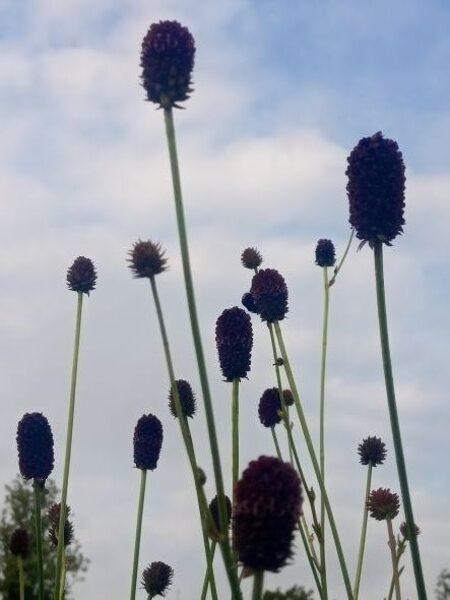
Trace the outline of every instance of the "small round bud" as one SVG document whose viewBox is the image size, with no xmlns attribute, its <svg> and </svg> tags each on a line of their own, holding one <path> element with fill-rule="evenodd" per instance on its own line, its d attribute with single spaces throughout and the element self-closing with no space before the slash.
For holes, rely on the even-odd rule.
<svg viewBox="0 0 450 600">
<path fill-rule="evenodd" d="M 198 467 L 197 468 L 197 474 L 198 480 L 200 485 L 203 486 L 206 484 L 207 478 L 206 474 L 202 468 Z"/>
<path fill-rule="evenodd" d="M 317 242 L 316 251 L 315 249 L 316 264 L 321 267 L 331 267 L 335 265 L 335 250 L 334 245 L 332 241 L 328 239 L 321 239 Z"/>
<path fill-rule="evenodd" d="M 369 436 L 368 438 L 364 439 L 358 447 L 358 453 L 360 457 L 360 463 L 364 465 L 372 464 L 372 467 L 383 464 L 387 453 L 385 444 L 381 439 L 374 436 Z"/>
<path fill-rule="evenodd" d="M 159 457 L 163 439 L 163 431 L 161 422 L 156 416 L 149 414 L 141 417 L 137 423 L 134 432 L 133 442 L 134 450 L 134 458 L 135 466 L 142 470 L 155 470 Z"/>
<path fill-rule="evenodd" d="M 18 528 L 13 531 L 9 543 L 9 548 L 11 553 L 15 556 L 20 557 L 24 560 L 29 555 L 30 547 L 30 539 L 27 531 L 23 528 Z"/>
<path fill-rule="evenodd" d="M 17 434 L 16 438 L 17 444 L 19 463 L 19 469 L 22 476 L 26 479 L 36 479 L 44 482 L 48 478 L 52 471 L 54 466 L 54 448 L 53 435 L 48 421 L 44 415 L 40 413 L 26 413 L 18 423 Z"/>
<path fill-rule="evenodd" d="M 241 256 L 241 260 L 242 264 L 245 268 L 252 269 L 252 270 L 256 269 L 261 265 L 263 261 L 262 256 L 256 248 L 252 247 L 248 247 L 242 252 Z"/>
<path fill-rule="evenodd" d="M 154 243 L 149 240 L 146 241 L 138 240 L 129 252 L 129 257 L 127 260 L 135 278 L 151 278 L 167 270 L 167 260 L 164 256 L 165 252 L 159 243 Z"/>
<path fill-rule="evenodd" d="M 82 256 L 78 256 L 73 263 L 69 269 L 68 269 L 66 278 L 68 287 L 71 290 L 77 292 L 85 293 L 89 296 L 90 291 L 94 290 L 96 285 L 97 277 L 96 271 L 93 262 L 88 258 Z"/>
<path fill-rule="evenodd" d="M 285 405 L 289 407 L 295 404 L 295 400 L 291 390 L 287 389 L 286 389 L 284 390 L 283 391 L 283 397 Z"/>
<path fill-rule="evenodd" d="M 288 310 L 288 290 L 284 279 L 280 273 L 274 269 L 264 269 L 259 271 L 253 276 L 251 289 L 250 291 L 254 301 L 256 309 L 263 321 L 271 322 L 284 319 Z"/>
<path fill-rule="evenodd" d="M 217 494 L 212 500 L 209 505 L 209 509 L 214 522 L 216 528 L 219 533 L 221 531 L 220 522 L 219 504 Z M 227 529 L 228 529 L 231 521 L 232 511 L 232 507 L 230 499 L 226 494 L 225 496 L 226 511 L 227 521 Z"/>
<path fill-rule="evenodd" d="M 186 381 L 181 379 L 175 382 L 176 384 L 182 411 L 185 417 L 193 417 L 196 411 L 196 400 L 190 384 Z M 169 406 L 171 414 L 176 418 L 177 414 L 175 400 L 172 388 L 169 392 Z"/>
<path fill-rule="evenodd" d="M 258 413 L 261 424 L 268 428 L 273 427 L 281 421 L 281 417 L 280 412 L 282 407 L 281 406 L 279 390 L 275 387 L 264 390 L 259 402 Z"/>
<path fill-rule="evenodd" d="M 251 361 L 251 354 L 253 343 L 253 333 L 251 319 L 249 315 L 242 309 L 238 307 L 234 307 L 229 309 L 225 309 L 217 319 L 215 333 L 216 344 L 221 370 L 227 382 L 246 377 L 250 369 Z"/>
<path fill-rule="evenodd" d="M 371 491 L 367 502 L 367 506 L 371 517 L 377 520 L 386 520 L 387 518 L 392 519 L 398 515 L 400 504 L 398 495 L 392 492 L 388 489 L 379 488 L 379 489 Z"/>
</svg>

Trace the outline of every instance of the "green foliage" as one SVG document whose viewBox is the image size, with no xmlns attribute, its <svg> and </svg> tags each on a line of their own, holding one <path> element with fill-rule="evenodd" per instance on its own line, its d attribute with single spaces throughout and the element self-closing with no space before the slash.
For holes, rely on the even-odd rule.
<svg viewBox="0 0 450 600">
<path fill-rule="evenodd" d="M 16 557 L 9 552 L 9 542 L 12 532 L 19 527 L 23 527 L 28 531 L 31 541 L 31 552 L 29 557 L 24 560 L 25 584 L 25 596 L 27 600 L 38 600 L 38 575 L 37 558 L 35 552 L 34 527 L 34 500 L 32 484 L 24 481 L 21 477 L 17 476 L 10 485 L 5 485 L 6 493 L 0 523 L 0 597 L 4 600 L 19 600 L 18 574 Z M 53 595 L 54 575 L 56 568 L 56 550 L 50 543 L 48 537 L 48 529 L 47 508 L 53 503 L 57 501 L 59 492 L 53 480 L 48 480 L 42 501 L 43 507 L 43 530 L 44 534 L 43 547 L 45 590 L 45 600 L 51 600 Z M 77 581 L 81 581 L 83 573 L 88 569 L 89 560 L 82 554 L 80 545 L 76 539 L 66 550 L 67 559 L 66 600 L 71 597 L 70 588 Z"/>
<path fill-rule="evenodd" d="M 450 600 L 450 571 L 446 569 L 443 569 L 438 577 L 436 589 L 435 588 L 436 596 L 436 600 Z"/>
<path fill-rule="evenodd" d="M 312 591 L 305 591 L 304 587 L 294 586 L 285 592 L 281 592 L 279 589 L 273 592 L 267 591 L 264 593 L 263 600 L 313 600 Z"/>
</svg>

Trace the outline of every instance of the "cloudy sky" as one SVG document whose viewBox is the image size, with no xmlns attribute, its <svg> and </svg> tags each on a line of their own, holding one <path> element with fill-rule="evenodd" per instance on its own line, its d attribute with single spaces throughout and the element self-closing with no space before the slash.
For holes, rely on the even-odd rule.
<svg viewBox="0 0 450 600">
<path fill-rule="evenodd" d="M 149 285 L 132 279 L 124 259 L 137 238 L 159 240 L 167 250 L 171 269 L 158 279 L 174 355 L 176 373 L 199 389 L 187 317 L 161 112 L 145 102 L 139 82 L 139 51 L 142 37 L 151 22 L 174 17 L 190 28 L 197 41 L 194 94 L 176 119 L 195 282 L 225 471 L 230 473 L 230 387 L 222 382 L 215 355 L 213 323 L 223 309 L 238 304 L 251 279 L 239 262 L 241 250 L 251 244 L 262 250 L 265 265 L 281 270 L 290 290 L 290 313 L 283 326 L 314 435 L 317 429 L 322 294 L 320 270 L 314 265 L 314 245 L 319 237 L 331 237 L 341 255 L 349 235 L 345 182 L 346 157 L 360 137 L 379 131 L 398 141 L 407 165 L 406 231 L 385 254 L 391 341 L 404 443 L 428 589 L 432 592 L 439 570 L 450 565 L 450 481 L 446 465 L 450 450 L 448 431 L 449 282 L 450 112 L 449 105 L 450 9 L 446 0 L 357 1 L 257 0 L 198 1 L 190 0 L 63 0 L 0 0 L 0 237 L 0 370 L 1 374 L 0 485 L 6 484 L 17 474 L 15 428 L 25 411 L 42 411 L 52 423 L 57 449 L 55 479 L 60 483 L 76 297 L 65 286 L 66 269 L 79 254 L 93 258 L 99 272 L 98 288 L 85 303 L 69 502 L 74 512 L 77 535 L 92 562 L 86 581 L 75 588 L 76 600 L 122 600 L 128 593 L 139 475 L 133 467 L 131 439 L 137 418 L 152 411 L 164 422 L 165 438 L 159 467 L 149 478 L 141 557 L 141 567 L 156 559 L 173 564 L 176 574 L 168 600 L 197 598 L 204 568 L 195 499 L 177 428 L 167 409 L 167 379 Z M 374 486 L 398 488 L 382 378 L 371 251 L 354 247 L 332 292 L 327 399 L 327 447 L 328 485 L 351 574 L 356 560 L 365 473 L 355 454 L 358 443 L 369 434 L 382 436 L 389 449 L 387 464 L 374 472 Z M 253 370 L 241 387 L 242 463 L 272 450 L 270 434 L 256 422 L 257 402 L 263 390 L 275 384 L 266 329 L 256 319 Z M 360 596 L 366 600 L 379 600 L 386 592 L 391 569 L 383 524 L 369 522 L 367 562 Z M 313 583 L 299 546 L 294 564 L 267 581 L 271 587 Z M 209 475 L 208 496 L 214 491 L 201 398 L 192 428 L 201 464 Z M 333 548 L 329 546 L 331 598 L 345 598 Z M 406 598 L 416 597 L 408 554 L 403 584 Z M 298 433 L 299 453 L 307 457 Z"/>
</svg>

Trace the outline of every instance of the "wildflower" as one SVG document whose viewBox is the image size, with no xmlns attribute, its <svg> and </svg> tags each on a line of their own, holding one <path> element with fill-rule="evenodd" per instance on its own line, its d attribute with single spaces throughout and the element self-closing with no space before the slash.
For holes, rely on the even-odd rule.
<svg viewBox="0 0 450 600">
<path fill-rule="evenodd" d="M 30 539 L 27 531 L 23 528 L 18 528 L 13 531 L 9 543 L 9 548 L 11 553 L 15 556 L 20 557 L 24 559 L 28 556 L 30 549 Z"/>
<path fill-rule="evenodd" d="M 151 278 L 167 270 L 167 260 L 164 256 L 165 252 L 161 249 L 161 245 L 148 240 L 146 241 L 138 240 L 129 252 L 130 258 L 128 258 L 129 266 L 134 275 L 135 278 Z"/>
<path fill-rule="evenodd" d="M 280 416 L 281 406 L 280 397 L 278 389 L 274 387 L 265 390 L 260 399 L 259 404 L 258 411 L 260 422 L 266 427 L 272 427 L 281 421 L 281 414 Z"/>
<path fill-rule="evenodd" d="M 290 389 L 287 389 L 283 390 L 283 397 L 285 405 L 288 407 L 292 406 L 295 402 L 295 400 L 291 390 Z"/>
<path fill-rule="evenodd" d="M 246 377 L 251 365 L 251 354 L 253 343 L 253 334 L 250 316 L 242 309 L 238 307 L 234 307 L 229 309 L 225 309 L 218 318 L 216 323 L 215 336 L 220 366 L 226 381 L 231 382 L 235 379 Z"/>
<path fill-rule="evenodd" d="M 256 248 L 252 247 L 248 247 L 242 252 L 241 256 L 241 260 L 242 264 L 245 268 L 252 269 L 257 269 L 261 265 L 263 260 L 261 254 Z"/>
<path fill-rule="evenodd" d="M 405 540 L 410 541 L 411 537 L 408 532 L 407 523 L 403 522 L 400 526 L 399 528 L 400 532 Z M 421 532 L 420 528 L 418 526 L 414 525 L 414 534 L 416 538 Z"/>
<path fill-rule="evenodd" d="M 144 470 L 155 470 L 159 457 L 163 439 L 163 431 L 161 422 L 156 416 L 149 414 L 141 417 L 138 421 L 135 428 L 133 441 L 134 449 L 134 461 L 137 468 Z"/>
<path fill-rule="evenodd" d="M 362 442 L 358 447 L 358 453 L 360 456 L 360 463 L 364 465 L 372 464 L 372 467 L 383 464 L 386 457 L 386 447 L 384 443 L 381 439 L 374 436 L 370 436 L 365 439 Z"/>
<path fill-rule="evenodd" d="M 157 561 L 158 562 L 153 562 L 142 572 L 142 584 L 149 596 L 149 600 L 150 600 L 156 596 L 165 596 L 166 592 L 172 583 L 173 575 L 173 568 L 163 562 Z"/>
<path fill-rule="evenodd" d="M 79 255 L 68 270 L 66 279 L 68 287 L 71 290 L 77 292 L 85 293 L 89 296 L 90 291 L 94 290 L 96 285 L 97 277 L 96 271 L 93 262 L 88 258 Z"/>
<path fill-rule="evenodd" d="M 400 504 L 398 495 L 392 492 L 388 489 L 379 488 L 379 489 L 371 491 L 367 502 L 367 507 L 370 513 L 370 516 L 378 520 L 393 519 L 398 515 Z"/>
<path fill-rule="evenodd" d="M 258 313 L 255 305 L 254 300 L 250 292 L 243 294 L 241 301 L 242 305 L 250 312 L 254 313 Z"/>
<path fill-rule="evenodd" d="M 53 435 L 48 421 L 44 415 L 40 413 L 26 413 L 19 422 L 16 435 L 19 463 L 19 469 L 22 476 L 26 479 L 36 479 L 45 482 L 53 470 L 54 464 Z"/>
<path fill-rule="evenodd" d="M 250 291 L 254 301 L 256 309 L 263 321 L 271 322 L 284 319 L 288 309 L 288 290 L 284 279 L 280 273 L 274 269 L 264 269 L 259 271 L 253 276 L 251 289 Z"/>
<path fill-rule="evenodd" d="M 221 530 L 220 523 L 219 504 L 217 494 L 212 500 L 209 505 L 209 509 L 216 528 L 219 532 Z M 232 513 L 232 507 L 230 499 L 226 494 L 225 496 L 226 511 L 227 521 L 227 528 L 229 527 L 231 519 Z"/>
<path fill-rule="evenodd" d="M 196 404 L 195 397 L 190 384 L 186 381 L 181 379 L 175 381 L 177 389 L 182 411 L 185 417 L 193 417 L 196 411 Z M 169 390 L 169 407 L 172 415 L 176 418 L 177 416 L 175 401 L 172 389 Z"/>
<path fill-rule="evenodd" d="M 317 243 L 315 252 L 316 260 L 316 264 L 321 267 L 330 267 L 334 266 L 335 262 L 335 250 L 334 245 L 332 241 L 328 239 L 320 239 Z"/>
<path fill-rule="evenodd" d="M 53 503 L 48 510 L 49 530 L 49 536 L 51 544 L 56 548 L 58 544 L 59 525 L 61 509 L 61 503 Z M 73 542 L 74 534 L 74 530 L 72 522 L 68 518 L 71 510 L 69 506 L 66 506 L 65 511 L 64 536 L 64 545 L 65 547 L 69 545 Z"/>
</svg>

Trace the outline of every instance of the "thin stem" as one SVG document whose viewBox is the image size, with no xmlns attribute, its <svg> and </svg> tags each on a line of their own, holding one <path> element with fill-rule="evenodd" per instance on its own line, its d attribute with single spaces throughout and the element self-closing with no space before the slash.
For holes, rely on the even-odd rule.
<svg viewBox="0 0 450 600">
<path fill-rule="evenodd" d="M 192 472 L 195 486 L 200 517 L 207 568 L 210 575 L 211 587 L 213 598 L 217 598 L 216 588 L 208 537 L 206 531 L 206 523 L 204 517 L 207 513 L 208 507 L 202 493 L 202 488 L 199 478 L 199 472 L 192 439 L 188 423 L 182 409 L 178 391 L 168 337 L 161 305 L 154 277 L 150 277 L 151 288 L 161 334 L 168 373 L 177 416 Z"/>
<path fill-rule="evenodd" d="M 325 507 L 333 537 L 348 598 L 353 600 L 353 595 L 351 585 L 339 536 L 335 522 L 332 510 L 320 471 L 320 467 L 318 462 L 301 403 L 295 379 L 290 364 L 283 338 L 279 322 L 275 320 L 274 325 L 277 339 L 284 363 L 284 366 L 290 387 L 295 400 L 295 404 L 305 440 L 311 460 L 321 492 L 324 495 Z"/>
<path fill-rule="evenodd" d="M 55 599 L 59 599 L 61 582 L 60 583 L 64 550 L 64 529 L 66 517 L 66 513 L 68 486 L 70 467 L 75 404 L 80 340 L 82 314 L 83 296 L 83 292 L 77 292 L 77 302 L 75 332 L 72 367 L 70 390 L 68 419 L 67 428 L 65 458 L 63 476 L 63 482 L 61 496 L 58 536 L 57 559 L 55 589 Z"/>
<path fill-rule="evenodd" d="M 233 499 L 234 497 L 236 485 L 239 478 L 239 385 L 240 381 L 239 378 L 235 378 L 232 383 L 232 481 Z"/>
<path fill-rule="evenodd" d="M 142 526 L 143 509 L 146 485 L 146 481 L 147 471 L 142 468 L 141 473 L 140 490 L 139 494 L 136 527 L 134 551 L 132 574 L 131 585 L 130 600 L 135 600 L 136 594 L 137 580 L 139 560 L 140 546 Z"/>
<path fill-rule="evenodd" d="M 324 306 L 323 315 L 322 348 L 321 366 L 320 387 L 320 469 L 322 478 L 325 486 L 325 437 L 324 432 L 325 410 L 325 392 L 326 370 L 327 344 L 329 312 L 329 296 L 328 271 L 327 267 L 323 267 Z M 324 599 L 328 598 L 327 597 L 326 556 L 325 547 L 325 503 L 323 494 L 321 494 L 320 518 L 321 532 L 322 539 L 320 545 L 321 565 L 321 574 L 322 588 L 325 594 Z"/>
<path fill-rule="evenodd" d="M 177 153 L 175 132 L 172 108 L 164 109 L 165 125 L 173 185 L 175 205 L 185 284 L 188 305 L 194 345 L 196 354 L 201 385 L 208 431 L 212 461 L 218 500 L 221 530 L 225 531 L 227 524 L 227 515 L 222 471 L 211 397 L 199 325 L 191 270 L 183 204 Z M 228 536 L 225 536 L 220 545 L 232 593 L 236 600 L 243 600 L 229 542 Z"/>
<path fill-rule="evenodd" d="M 375 242 L 374 247 L 375 270 L 379 325 L 384 373 L 388 406 L 400 485 L 407 529 L 410 533 L 410 544 L 417 592 L 419 600 L 426 600 L 427 597 L 421 562 L 420 552 L 417 539 L 411 499 L 409 489 L 397 410 L 390 352 L 385 297 L 383 265 L 383 251 L 381 242 Z"/>
<path fill-rule="evenodd" d="M 38 564 L 39 597 L 39 600 L 44 600 L 44 583 L 43 564 L 42 541 L 42 530 L 41 507 L 41 494 L 43 487 L 39 481 L 35 479 L 33 484 L 34 492 L 34 502 L 35 524 L 36 548 Z"/>
<path fill-rule="evenodd" d="M 394 591 L 395 581 L 395 575 L 398 571 L 398 576 L 399 580 L 404 569 L 404 565 L 398 570 L 400 559 L 406 548 L 406 543 L 403 539 L 399 544 L 396 554 L 396 565 L 397 567 L 395 571 L 393 569 L 387 600 L 392 600 L 393 595 Z"/>
<path fill-rule="evenodd" d="M 393 531 L 391 518 L 390 520 L 389 516 L 386 520 L 388 532 L 389 540 L 388 544 L 390 549 L 392 562 L 393 574 L 396 600 L 401 600 L 400 585 L 398 571 L 398 566 L 396 550 L 396 543 Z"/>
<path fill-rule="evenodd" d="M 338 274 L 342 267 L 344 263 L 348 253 L 351 246 L 354 235 L 355 230 L 352 228 L 351 232 L 346 248 L 342 257 L 340 261 L 336 267 L 335 267 L 333 276 L 330 281 L 329 283 L 329 287 L 330 287 L 334 284 Z"/>
<path fill-rule="evenodd" d="M 65 552 L 64 552 L 62 568 L 61 575 L 61 584 L 60 595 L 59 600 L 63 600 L 64 597 L 65 587 L 66 574 L 67 560 Z"/>
<path fill-rule="evenodd" d="M 253 585 L 252 600 L 262 600 L 263 589 L 264 585 L 264 571 L 256 571 L 254 575 Z"/>
<path fill-rule="evenodd" d="M 25 600 L 25 585 L 24 576 L 23 561 L 22 556 L 17 556 L 18 569 L 19 575 L 19 594 L 20 600 Z"/>
<path fill-rule="evenodd" d="M 354 588 L 354 600 L 358 600 L 361 579 L 364 556 L 366 536 L 367 531 L 368 513 L 367 502 L 370 494 L 372 475 L 372 464 L 369 462 L 367 473 L 366 485 L 363 510 L 363 517 L 360 540 L 356 572 Z"/>
<path fill-rule="evenodd" d="M 205 600 L 206 598 L 210 580 L 209 572 L 208 568 L 205 573 L 204 581 L 203 583 L 201 596 L 201 600 Z M 211 548 L 211 556 L 213 562 L 214 558 L 214 557 L 217 544 L 215 541 L 212 541 Z"/>
<path fill-rule="evenodd" d="M 272 426 L 270 427 L 274 444 L 276 450 L 277 456 L 280 459 L 278 460 L 283 460 L 282 457 L 281 452 L 276 433 L 275 428 L 276 427 Z"/>
</svg>

